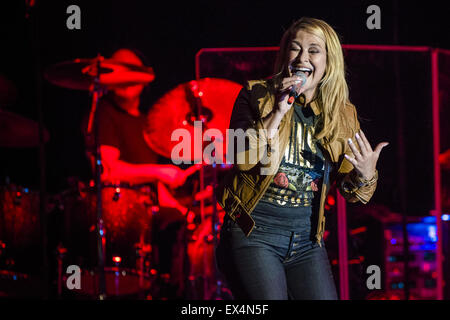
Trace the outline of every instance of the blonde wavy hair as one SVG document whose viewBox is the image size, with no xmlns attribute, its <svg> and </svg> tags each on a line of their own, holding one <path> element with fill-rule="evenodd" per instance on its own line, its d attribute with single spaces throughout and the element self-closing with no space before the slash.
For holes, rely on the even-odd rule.
<svg viewBox="0 0 450 320">
<path fill-rule="evenodd" d="M 338 133 L 337 122 L 346 104 L 350 104 L 348 87 L 345 78 L 345 66 L 342 49 L 339 37 L 332 27 L 322 20 L 307 17 L 303 17 L 293 23 L 283 36 L 280 43 L 280 47 L 275 64 L 273 78 L 275 87 L 278 88 L 281 84 L 282 79 L 289 76 L 289 53 L 292 41 L 299 30 L 303 30 L 322 39 L 326 45 L 327 59 L 325 72 L 323 77 L 319 83 L 317 97 L 322 113 L 321 119 L 318 123 L 315 138 L 319 140 L 323 138 L 325 144 L 330 143 L 336 139 Z"/>
</svg>

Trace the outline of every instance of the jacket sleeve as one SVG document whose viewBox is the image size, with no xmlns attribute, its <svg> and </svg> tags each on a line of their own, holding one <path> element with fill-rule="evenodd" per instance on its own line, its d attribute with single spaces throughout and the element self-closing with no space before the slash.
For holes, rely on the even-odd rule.
<svg viewBox="0 0 450 320">
<path fill-rule="evenodd" d="M 234 103 L 229 128 L 230 128 L 228 140 L 228 152 L 233 155 L 232 161 L 239 170 L 243 171 L 247 171 L 255 167 L 255 166 L 263 156 L 267 149 L 267 136 L 261 125 L 258 108 L 252 100 L 251 95 L 251 91 L 248 84 L 240 92 Z"/>
<path fill-rule="evenodd" d="M 378 171 L 375 171 L 374 177 L 369 181 L 363 181 L 357 174 L 352 164 L 342 155 L 340 158 L 341 160 L 337 174 L 337 186 L 341 194 L 347 201 L 352 203 L 360 201 L 365 204 L 370 200 L 376 189 L 378 177 Z M 352 111 L 351 121 L 352 125 L 352 140 L 356 142 L 355 135 L 360 130 L 360 126 L 354 106 L 351 105 Z M 347 141 L 345 141 L 344 153 L 352 157 L 354 156 L 349 146 Z M 359 149 L 357 142 L 355 146 Z"/>
</svg>

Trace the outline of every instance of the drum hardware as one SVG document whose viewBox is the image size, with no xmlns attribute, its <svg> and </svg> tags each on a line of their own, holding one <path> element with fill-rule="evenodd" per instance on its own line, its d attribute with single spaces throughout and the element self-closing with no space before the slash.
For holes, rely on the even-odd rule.
<svg viewBox="0 0 450 320">
<path fill-rule="evenodd" d="M 78 58 L 73 60 L 61 62 L 50 66 L 46 68 L 44 75 L 47 80 L 54 85 L 74 90 L 80 90 L 91 91 L 96 82 L 102 89 L 109 89 L 140 84 L 147 84 L 151 82 L 156 78 L 152 67 L 140 66 L 125 63 L 111 59 L 106 59 L 100 55 L 95 58 L 85 59 Z"/>
<path fill-rule="evenodd" d="M 4 242 L 0 240 L 0 257 L 2 256 L 6 247 L 6 244 Z"/>
<path fill-rule="evenodd" d="M 28 274 L 15 271 L 7 270 L 0 270 L 0 298 L 3 297 L 12 298 L 10 297 L 19 298 L 23 298 L 24 294 L 27 297 L 37 298 L 40 290 L 39 279 Z"/>
<path fill-rule="evenodd" d="M 2 241 L 0 239 L 0 269 L 2 269 L 2 264 L 6 264 L 5 265 L 6 268 L 7 258 L 6 258 L 4 262 L 3 259 L 6 255 L 5 254 L 6 244 Z"/>
<path fill-rule="evenodd" d="M 119 292 L 120 273 L 120 267 L 121 257 L 119 256 L 114 256 L 112 259 L 114 263 L 115 267 L 113 268 L 115 277 L 114 278 L 114 288 L 115 296 L 119 296 L 120 290 Z"/>
<path fill-rule="evenodd" d="M 139 243 L 135 245 L 137 258 L 137 267 L 139 278 L 139 288 L 141 289 L 141 293 L 143 292 L 144 286 L 144 275 L 147 274 L 146 269 L 150 266 L 149 262 L 146 267 L 146 265 L 145 264 L 146 260 L 150 255 L 152 251 L 152 248 L 150 244 L 146 244 L 144 243 L 142 238 L 142 241 Z"/>
<path fill-rule="evenodd" d="M 104 232 L 102 219 L 101 186 L 101 169 L 102 171 L 100 152 L 100 147 L 98 141 L 96 113 L 99 98 L 103 93 L 103 89 L 100 83 L 100 75 L 111 72 L 111 70 L 102 66 L 101 62 L 105 59 L 99 55 L 95 58 L 86 61 L 79 59 L 69 62 L 65 62 L 48 67 L 44 73 L 45 78 L 50 82 L 56 85 L 72 89 L 89 90 L 92 97 L 88 128 L 87 133 L 94 145 L 91 151 L 95 158 L 95 174 L 98 192 L 97 213 L 97 235 L 98 239 L 97 243 L 99 278 L 99 293 L 98 298 L 101 300 L 105 299 L 106 295 L 104 268 L 104 259 L 103 252 Z"/>
<path fill-rule="evenodd" d="M 0 296 L 11 297 L 19 297 L 24 295 L 31 296 L 37 296 L 41 293 L 41 289 L 40 277 L 36 277 L 33 273 L 35 267 L 34 263 L 37 257 L 30 256 L 30 252 L 36 254 L 35 246 L 39 238 L 39 225 L 38 221 L 39 209 L 39 197 L 37 192 L 33 191 L 28 188 L 12 184 L 7 181 L 9 184 L 0 187 Z"/>
<path fill-rule="evenodd" d="M 190 252 L 193 266 L 188 278 L 191 287 L 196 287 L 195 282 L 202 281 L 202 297 L 197 296 L 193 298 L 209 299 L 221 290 L 222 284 L 218 278 L 218 272 L 207 269 L 214 258 L 203 246 L 207 246 L 207 240 L 210 239 L 210 248 L 217 243 L 217 232 L 220 222 L 217 218 L 217 209 L 216 205 L 211 206 L 210 217 L 206 214 L 205 201 L 210 199 L 212 203 L 217 203 L 213 191 L 217 183 L 217 171 L 225 165 L 216 164 L 213 153 L 213 159 L 198 159 L 195 155 L 202 155 L 205 147 L 203 140 L 213 141 L 216 150 L 222 151 L 223 156 L 222 163 L 226 163 L 225 159 L 226 143 L 223 138 L 227 136 L 225 131 L 228 127 L 234 102 L 242 86 L 234 82 L 223 79 L 205 78 L 181 84 L 161 97 L 152 107 L 147 116 L 148 121 L 146 130 L 144 134 L 147 144 L 160 155 L 175 160 L 187 162 L 203 163 L 199 176 L 199 190 L 194 199 L 200 206 L 201 230 L 206 224 L 210 224 L 210 237 L 201 236 L 196 245 L 203 248 L 201 260 L 198 260 L 197 252 L 191 248 Z M 174 130 L 182 128 L 189 131 L 192 154 L 172 155 L 172 150 L 180 142 L 171 140 L 171 136 Z M 195 121 L 202 121 L 201 132 L 202 143 L 195 142 L 196 130 L 193 125 Z M 218 129 L 223 137 L 205 137 L 208 128 Z M 209 183 L 205 183 L 207 178 L 205 172 L 205 168 L 212 169 L 212 174 L 209 178 Z M 198 232 L 193 224 L 188 221 L 188 231 Z M 157 118 L 161 121 L 153 121 Z M 208 166 L 203 165 L 206 161 Z M 199 153 L 197 149 L 201 149 Z"/>
<path fill-rule="evenodd" d="M 195 261 L 191 261 L 191 269 L 188 277 L 191 288 L 195 288 L 195 284 L 196 280 L 200 280 L 203 285 L 201 298 L 206 299 L 210 299 L 217 290 L 212 289 L 211 281 L 215 283 L 216 289 L 221 282 L 219 281 L 215 263 L 212 271 L 209 263 L 214 261 L 214 250 L 217 240 L 217 227 L 218 229 L 217 216 L 216 199 L 213 191 L 217 183 L 217 169 L 215 156 L 213 153 L 213 159 L 209 159 L 211 162 L 212 174 L 212 178 L 209 185 L 205 186 L 205 169 L 202 165 L 200 172 L 200 191 L 196 196 L 195 200 L 200 202 L 200 209 L 201 225 L 206 224 L 205 205 L 205 200 L 211 197 L 212 206 L 211 225 L 210 227 L 211 233 L 205 234 L 202 227 L 199 239 L 200 243 L 196 241 L 194 247 L 187 251 L 191 251 L 191 260 L 199 250 L 199 245 L 203 247 L 200 267 Z M 231 116 L 232 104 L 226 108 L 219 108 L 220 104 L 212 104 L 207 98 L 212 96 L 208 88 L 212 87 L 215 81 L 216 88 L 221 86 L 237 95 L 237 92 L 241 89 L 239 85 L 219 79 L 202 79 L 197 81 L 190 81 L 188 84 L 178 88 L 181 94 L 182 90 L 186 101 L 188 101 L 188 110 L 183 111 L 185 115 L 180 117 L 181 123 L 192 125 L 196 121 L 202 121 L 201 134 L 203 138 L 206 129 L 210 127 L 217 129 L 222 129 L 222 137 L 226 136 L 225 130 Z M 219 149 L 225 147 L 225 143 L 222 139 L 215 137 L 214 141 L 215 147 L 214 153 Z M 220 121 L 226 121 L 225 125 L 219 126 Z M 224 111 L 230 114 L 223 118 Z M 211 109 L 216 109 L 218 113 L 213 113 Z M 213 252 L 207 252 L 211 247 Z M 212 246 L 207 244 L 212 241 Z M 207 140 L 212 141 L 211 136 Z M 222 95 L 222 106 L 224 95 Z M 203 155 L 203 145 L 201 154 Z M 209 104 L 205 105 L 207 100 Z M 222 117 L 218 117 L 221 113 Z M 195 294 L 195 298 L 199 298 Z M 194 147 L 196 143 L 194 140 Z"/>
<path fill-rule="evenodd" d="M 113 196 L 113 201 L 117 201 L 116 202 L 119 200 L 120 194 L 120 189 L 118 188 L 117 187 Z"/>
<path fill-rule="evenodd" d="M 38 221 L 39 209 L 39 194 L 27 188 L 13 184 L 0 187 L 0 239 L 5 245 L 4 249 L 7 249 L 9 253 L 16 254 L 24 250 L 29 248 L 37 242 L 39 238 L 39 225 Z"/>
<path fill-rule="evenodd" d="M 63 279 L 63 260 L 65 256 L 67 253 L 67 249 L 60 243 L 59 243 L 56 250 L 57 264 L 57 292 L 58 299 L 62 297 Z"/>
<path fill-rule="evenodd" d="M 159 207 L 155 205 L 155 194 L 152 187 L 145 185 L 138 185 L 102 183 L 102 217 L 103 229 L 102 246 L 105 259 L 105 278 L 106 298 L 114 299 L 127 296 L 145 299 L 152 296 L 153 285 L 156 273 L 151 270 L 151 259 L 152 247 L 150 243 L 153 217 L 159 212 Z M 86 230 L 90 232 L 96 231 L 96 226 L 91 224 L 96 218 L 97 189 L 95 185 L 78 183 L 79 191 L 65 192 L 70 199 L 65 205 L 67 210 L 74 208 L 79 211 L 73 213 L 67 212 L 67 219 L 74 219 L 63 223 L 72 228 L 66 231 L 73 238 L 78 236 L 77 230 Z M 80 296 L 92 297 L 98 293 L 99 270 L 93 266 L 99 265 L 94 260 L 87 264 L 81 265 L 83 272 L 81 289 L 75 292 Z M 84 205 L 73 205 L 70 200 L 74 197 Z M 90 217 L 80 221 L 76 219 L 81 215 Z M 77 241 L 72 240 L 71 249 L 78 245 Z M 82 247 L 78 252 L 86 255 Z M 76 226 L 77 223 L 83 223 L 83 226 Z"/>
<path fill-rule="evenodd" d="M 107 87 L 111 88 L 118 86 L 127 86 L 137 84 L 144 84 L 153 81 L 154 77 L 153 69 L 149 67 L 131 65 L 104 58 L 99 55 L 93 59 L 77 59 L 70 61 L 60 63 L 47 68 L 44 74 L 45 78 L 50 82 L 56 85 L 71 89 L 85 90 L 89 90 L 92 97 L 87 134 L 93 143 L 91 152 L 95 158 L 95 178 L 97 189 L 97 218 L 96 222 L 97 232 L 97 245 L 99 281 L 99 291 L 98 298 L 103 301 L 106 297 L 105 261 L 104 246 L 106 241 L 105 236 L 104 222 L 102 216 L 102 185 L 101 181 L 102 167 L 100 151 L 100 146 L 98 141 L 97 108 L 99 99 Z"/>
<path fill-rule="evenodd" d="M 99 99 L 106 89 L 118 86 L 147 83 L 154 79 L 153 69 L 149 68 L 132 66 L 99 57 L 93 59 L 79 59 L 54 65 L 46 70 L 45 77 L 53 84 L 71 89 L 89 90 L 92 97 L 88 128 L 95 146 L 91 152 L 95 157 L 95 178 L 94 189 L 89 192 L 88 201 L 96 211 L 96 222 L 94 227 L 97 238 L 97 254 L 98 260 L 97 271 L 84 272 L 84 281 L 88 283 L 85 292 L 98 294 L 98 299 L 104 299 L 108 296 L 119 296 L 130 293 L 123 285 L 125 281 L 129 287 L 135 285 L 141 290 L 151 286 L 153 276 L 157 276 L 157 271 L 152 269 L 148 279 L 148 270 L 151 266 L 149 258 L 153 251 L 151 246 L 140 233 L 140 240 L 134 243 L 136 263 L 133 269 L 124 268 L 128 258 L 120 254 L 111 256 L 110 247 L 121 234 L 127 222 L 120 214 L 111 219 L 111 209 L 115 204 L 117 209 L 126 202 L 130 189 L 122 186 L 106 186 L 99 182 L 102 169 L 100 152 L 96 135 L 96 109 Z M 210 128 L 218 128 L 224 133 L 228 125 L 234 100 L 242 86 L 222 79 L 201 79 L 179 87 L 177 91 L 183 97 L 173 100 L 170 106 L 176 109 L 167 108 L 166 100 L 162 99 L 150 112 L 162 113 L 161 123 L 165 128 L 154 128 L 154 120 L 150 131 L 146 131 L 145 138 L 150 147 L 163 156 L 171 156 L 172 145 L 163 137 L 167 132 L 171 132 L 182 124 L 191 130 L 193 122 L 198 120 L 205 124 L 204 130 Z M 196 200 L 200 202 L 201 225 L 210 225 L 211 232 L 206 236 L 202 236 L 199 240 L 210 248 L 216 243 L 218 230 L 220 223 L 217 218 L 217 206 L 210 206 L 211 214 L 206 214 L 204 201 L 211 198 L 214 204 L 215 199 L 212 191 L 217 183 L 217 172 L 213 174 L 212 183 L 205 187 L 205 179 L 204 166 L 200 167 L 200 192 Z M 224 287 L 214 271 L 215 289 L 211 290 L 211 285 L 204 281 L 203 298 L 207 299 L 218 295 Z M 201 278 L 200 274 L 205 274 L 207 266 L 211 261 L 211 255 L 204 250 L 201 266 L 205 271 L 195 273 L 194 277 Z M 152 201 L 138 203 L 151 211 L 151 216 L 155 215 L 159 209 Z M 170 274 L 161 274 L 158 279 L 166 282 L 170 281 Z M 224 147 L 224 140 L 216 139 L 217 148 Z M 218 165 L 212 163 L 213 170 L 218 170 Z M 112 267 L 105 266 L 107 261 L 113 263 Z M 156 117 L 149 114 L 149 120 Z M 194 220 L 191 214 L 186 217 Z M 211 274 L 211 267 L 207 273 Z"/>
<path fill-rule="evenodd" d="M 147 115 L 147 125 L 144 134 L 146 141 L 150 148 L 162 156 L 174 160 L 198 163 L 203 163 L 203 159 L 194 158 L 197 149 L 202 148 L 198 153 L 203 156 L 203 149 L 201 143 L 194 143 L 194 137 L 196 136 L 193 125 L 194 121 L 202 121 L 202 130 L 210 128 L 217 129 L 221 132 L 223 137 L 226 137 L 226 129 L 228 128 L 234 101 L 243 86 L 229 80 L 212 78 L 205 78 L 198 80 L 180 84 L 162 96 L 150 109 Z M 172 151 L 179 141 L 172 141 L 171 137 L 173 132 L 178 129 L 185 129 L 190 133 L 192 154 L 172 155 Z M 225 146 L 223 142 L 218 139 L 214 143 L 219 149 L 226 150 Z M 154 120 L 159 118 L 159 122 Z"/>
<path fill-rule="evenodd" d="M 98 139 L 98 115 L 96 111 L 97 109 L 99 99 L 102 92 L 100 84 L 100 75 L 102 71 L 101 66 L 101 59 L 99 54 L 96 61 L 90 65 L 93 72 L 93 80 L 90 89 L 92 97 L 91 110 L 89 118 L 89 122 L 87 131 L 87 135 L 93 137 L 94 144 L 93 153 L 95 157 L 95 173 L 97 189 L 97 217 L 97 247 L 98 261 L 99 283 L 99 293 L 98 297 L 100 301 L 106 299 L 106 293 L 105 264 L 105 242 L 104 227 L 102 217 L 102 198 L 101 200 L 102 192 L 101 175 L 103 170 L 101 161 L 100 146 Z"/>
</svg>

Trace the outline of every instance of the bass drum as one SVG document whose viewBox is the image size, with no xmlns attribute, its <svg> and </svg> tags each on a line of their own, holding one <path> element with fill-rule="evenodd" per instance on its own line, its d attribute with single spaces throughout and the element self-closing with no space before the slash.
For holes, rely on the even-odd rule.
<svg viewBox="0 0 450 320">
<path fill-rule="evenodd" d="M 129 296 L 139 294 L 151 287 L 150 275 L 152 246 L 151 242 L 153 217 L 155 206 L 155 192 L 151 186 L 133 186 L 122 184 L 110 184 L 102 186 L 102 215 L 104 234 L 103 246 L 105 261 L 105 275 L 107 296 Z M 95 188 L 80 184 L 79 193 L 76 197 L 68 197 L 65 201 L 65 210 L 66 220 L 65 225 L 68 254 L 82 269 L 81 289 L 76 291 L 82 295 L 95 297 L 98 293 L 98 282 L 99 274 L 97 270 L 98 263 L 96 218 L 97 214 L 97 192 Z"/>
<path fill-rule="evenodd" d="M 0 187 L 0 256 L 4 265 L 0 267 L 9 268 L 23 272 L 28 272 L 35 267 L 36 261 L 40 261 L 39 250 L 40 241 L 39 216 L 39 193 L 27 188 L 11 184 Z"/>
<path fill-rule="evenodd" d="M 137 259 L 136 250 L 141 246 L 147 246 L 151 245 L 152 232 L 153 212 L 155 202 L 154 197 L 154 193 L 150 186 L 139 186 L 131 187 L 126 185 L 117 184 L 113 185 L 105 185 L 102 189 L 102 218 L 104 223 L 105 239 L 105 265 L 115 265 L 114 257 L 120 257 L 120 265 L 127 268 L 136 268 L 136 263 Z M 96 193 L 91 192 L 89 195 L 90 211 L 91 220 L 96 220 L 96 204 L 97 198 Z"/>
</svg>

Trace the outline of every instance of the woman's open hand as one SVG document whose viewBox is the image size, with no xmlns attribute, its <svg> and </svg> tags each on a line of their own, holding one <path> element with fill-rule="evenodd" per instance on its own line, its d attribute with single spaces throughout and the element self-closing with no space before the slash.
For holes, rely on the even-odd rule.
<svg viewBox="0 0 450 320">
<path fill-rule="evenodd" d="M 348 144 L 354 156 L 355 157 L 351 157 L 345 154 L 346 159 L 353 165 L 358 175 L 364 179 L 369 180 L 374 176 L 376 168 L 376 164 L 378 160 L 380 153 L 383 148 L 389 144 L 388 142 L 380 142 L 373 151 L 370 144 L 361 129 L 359 133 L 360 134 L 356 133 L 356 139 L 361 151 L 362 152 L 358 151 L 351 138 L 348 139 Z"/>
</svg>

